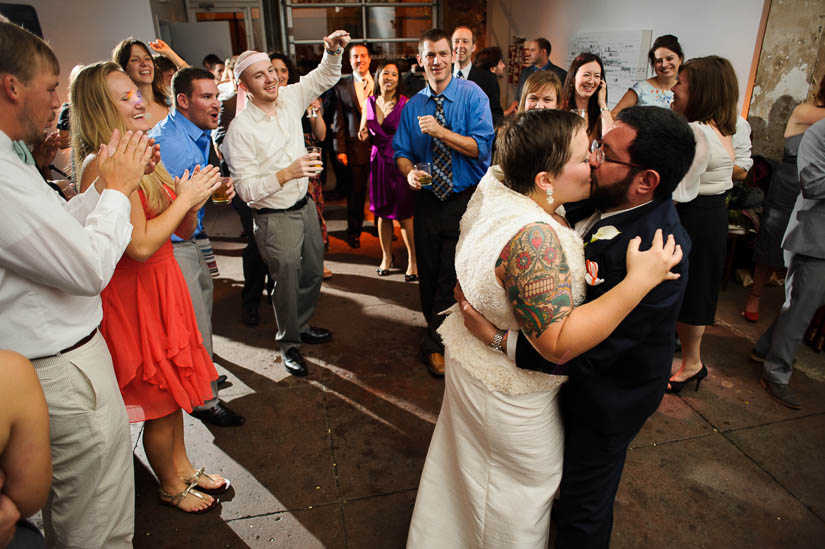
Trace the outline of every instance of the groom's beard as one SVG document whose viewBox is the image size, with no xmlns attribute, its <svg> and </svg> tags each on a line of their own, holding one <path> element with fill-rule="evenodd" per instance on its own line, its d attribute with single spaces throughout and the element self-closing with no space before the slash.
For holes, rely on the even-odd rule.
<svg viewBox="0 0 825 549">
<path fill-rule="evenodd" d="M 599 183 L 598 178 L 594 172 L 591 177 L 591 199 L 592 203 L 600 212 L 604 212 L 616 209 L 627 201 L 627 192 L 635 174 L 630 174 L 623 179 L 610 185 L 603 185 Z"/>
</svg>

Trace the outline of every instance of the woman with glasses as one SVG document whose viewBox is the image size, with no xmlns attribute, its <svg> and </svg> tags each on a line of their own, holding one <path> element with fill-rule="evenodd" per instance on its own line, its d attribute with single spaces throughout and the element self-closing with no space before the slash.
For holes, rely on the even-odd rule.
<svg viewBox="0 0 825 549">
<path fill-rule="evenodd" d="M 692 241 L 687 285 L 677 327 L 682 346 L 682 366 L 671 376 L 668 391 L 676 394 L 686 385 L 695 381 L 697 391 L 701 381 L 709 374 L 701 358 L 700 350 L 705 327 L 714 324 L 715 314 L 725 260 L 728 224 L 725 194 L 732 186 L 732 177 L 735 155 L 732 138 L 736 130 L 738 90 L 737 77 L 729 60 L 716 56 L 690 59 L 680 67 L 678 81 L 674 87 L 672 109 L 685 116 L 706 146 L 707 154 L 701 161 L 698 154 L 689 173 L 680 185 L 682 193 L 673 197 L 681 202 L 676 206 L 681 222 Z"/>
</svg>

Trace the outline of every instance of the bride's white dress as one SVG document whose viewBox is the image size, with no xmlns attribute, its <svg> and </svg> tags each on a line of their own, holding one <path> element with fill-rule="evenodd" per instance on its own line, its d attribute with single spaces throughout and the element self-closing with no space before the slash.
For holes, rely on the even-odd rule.
<svg viewBox="0 0 825 549">
<path fill-rule="evenodd" d="M 439 330 L 446 346 L 446 375 L 444 399 L 423 470 L 407 542 L 407 548 L 542 548 L 547 547 L 551 503 L 561 478 L 564 436 L 556 395 L 566 377 L 518 369 L 506 356 L 490 349 L 468 332 L 455 306 Z M 585 296 L 583 244 L 575 232 L 559 224 L 533 201 L 501 184 L 502 171 L 493 165 L 478 185 L 461 221 L 461 234 L 456 251 L 456 273 L 468 301 L 498 328 L 519 329 L 507 295 L 495 278 L 495 263 L 503 248 L 524 226 L 536 222 L 548 223 L 558 235 L 571 274 L 574 302 L 579 305 Z"/>
</svg>

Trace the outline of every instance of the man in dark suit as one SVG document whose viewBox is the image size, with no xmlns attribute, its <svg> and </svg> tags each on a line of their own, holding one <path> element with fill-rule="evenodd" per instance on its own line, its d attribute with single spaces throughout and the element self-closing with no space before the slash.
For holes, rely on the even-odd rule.
<svg viewBox="0 0 825 549">
<path fill-rule="evenodd" d="M 453 76 L 471 81 L 477 84 L 488 97 L 494 126 L 500 125 L 503 120 L 503 111 L 500 100 L 500 90 L 496 76 L 488 70 L 484 70 L 472 64 L 472 55 L 476 49 L 474 32 L 468 26 L 458 26 L 453 32 L 452 39 L 455 61 L 453 65 Z"/>
<path fill-rule="evenodd" d="M 362 112 L 367 97 L 373 94 L 374 83 L 370 71 L 370 53 L 364 44 L 355 44 L 350 47 L 349 58 L 353 71 L 351 75 L 343 76 L 335 86 L 336 107 L 332 128 L 335 135 L 334 148 L 337 160 L 349 169 L 351 176 L 351 184 L 347 197 L 347 241 L 350 247 L 359 249 L 364 217 L 364 206 L 368 181 L 371 144 L 370 140 L 362 141 L 358 138 Z"/>
<path fill-rule="evenodd" d="M 825 302 L 825 241 L 822 237 L 825 226 L 825 120 L 821 120 L 806 130 L 800 143 L 797 164 L 801 190 L 798 196 L 787 227 L 782 244 L 788 269 L 785 286 L 785 301 L 778 316 L 757 342 L 751 353 L 753 359 L 764 364 L 761 383 L 775 400 L 792 409 L 801 409 L 801 403 L 789 384 L 796 352 L 807 327 L 817 308 Z"/>
<path fill-rule="evenodd" d="M 639 235 L 645 247 L 660 228 L 665 235 L 673 234 L 685 257 L 672 271 L 681 274 L 678 280 L 664 282 L 651 291 L 606 340 L 564 365 L 570 377 L 560 390 L 560 404 L 565 425 L 565 451 L 559 503 L 556 548 L 605 548 L 609 544 L 612 521 L 612 510 L 628 447 L 662 399 L 671 370 L 676 319 L 680 309 L 687 276 L 690 242 L 672 203 L 671 194 L 688 169 L 695 153 L 695 139 L 686 121 L 673 112 L 656 107 L 634 107 L 622 111 L 615 128 L 605 135 L 602 147 L 591 154 L 592 191 L 591 202 L 596 211 L 574 225 L 584 237 L 588 276 L 587 302 L 593 301 L 618 284 L 626 275 L 626 251 L 629 240 Z M 502 346 L 521 368 L 557 374 L 560 367 L 543 359 L 520 332 L 507 332 Z M 492 341 L 495 328 L 464 301 L 459 303 L 469 329 L 486 343 Z"/>
<path fill-rule="evenodd" d="M 563 85 L 567 76 L 567 71 L 551 62 L 549 58 L 552 48 L 550 43 L 546 38 L 539 37 L 532 41 L 526 42 L 524 46 L 525 50 L 525 59 L 529 65 L 522 70 L 520 74 L 516 95 L 516 103 L 520 100 L 522 90 L 524 84 L 529 76 L 540 70 L 550 70 L 556 73 Z"/>
</svg>

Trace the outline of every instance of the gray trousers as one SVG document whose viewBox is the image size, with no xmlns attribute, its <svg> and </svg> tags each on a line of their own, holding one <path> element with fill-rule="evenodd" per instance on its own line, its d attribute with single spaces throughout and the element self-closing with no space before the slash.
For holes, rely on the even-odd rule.
<svg viewBox="0 0 825 549">
<path fill-rule="evenodd" d="M 305 206 L 297 210 L 262 214 L 255 210 L 254 219 L 254 234 L 261 255 L 268 267 L 270 278 L 275 282 L 272 300 L 277 326 L 276 340 L 282 353 L 291 348 L 299 348 L 301 341 L 300 334 L 309 330 L 309 320 L 313 316 L 320 293 L 322 278 L 324 245 L 314 202 L 309 197 Z"/>
<path fill-rule="evenodd" d="M 766 379 L 781 384 L 789 383 L 796 353 L 805 331 L 817 309 L 825 302 L 825 259 L 792 253 L 785 283 L 785 301 L 778 316 L 771 325 L 760 338 L 754 348 L 758 353 L 766 355 L 763 374 Z"/>
<path fill-rule="evenodd" d="M 43 514 L 47 546 L 52 547 L 85 549 L 89 548 L 132 547 L 134 524 L 135 491 L 132 448 L 129 421 L 108 348 L 98 331 L 91 341 L 72 351 L 32 361 L 48 404 L 53 477 L 49 496 Z"/>
<path fill-rule="evenodd" d="M 198 328 L 201 333 L 204 346 L 211 359 L 213 355 L 212 334 L 213 284 L 210 272 L 202 253 L 193 238 L 185 241 L 173 242 L 174 255 L 185 279 L 192 303 Z M 198 411 L 208 410 L 218 404 L 218 395 L 217 382 L 212 380 L 211 385 L 213 397 L 194 409 Z"/>
</svg>

